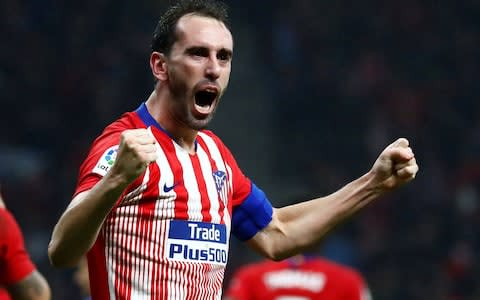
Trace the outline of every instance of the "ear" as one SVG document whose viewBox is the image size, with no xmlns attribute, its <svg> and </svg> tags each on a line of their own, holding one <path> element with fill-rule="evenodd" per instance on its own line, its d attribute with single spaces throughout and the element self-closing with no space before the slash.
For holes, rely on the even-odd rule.
<svg viewBox="0 0 480 300">
<path fill-rule="evenodd" d="M 6 206 L 4 202 L 1 193 L 0 195 L 0 208 L 6 208 Z"/>
<path fill-rule="evenodd" d="M 152 52 L 151 56 L 150 57 L 150 65 L 152 72 L 153 76 L 160 81 L 164 81 L 168 79 L 168 70 L 166 58 L 164 54 L 162 53 L 156 52 Z"/>
</svg>

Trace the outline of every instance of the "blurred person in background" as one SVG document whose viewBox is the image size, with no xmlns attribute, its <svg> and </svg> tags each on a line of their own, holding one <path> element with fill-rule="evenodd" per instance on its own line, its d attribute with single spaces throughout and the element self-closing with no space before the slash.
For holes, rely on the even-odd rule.
<svg viewBox="0 0 480 300">
<path fill-rule="evenodd" d="M 355 269 L 318 256 L 306 254 L 300 254 L 278 262 L 266 260 L 252 263 L 239 267 L 235 272 L 226 290 L 224 300 L 372 300 L 370 291 L 362 274 Z"/>
<path fill-rule="evenodd" d="M 89 300 L 91 299 L 90 292 L 90 286 L 89 275 L 88 262 L 86 257 L 83 257 L 80 261 L 76 269 L 73 274 L 73 280 L 78 287 L 79 287 L 81 294 L 83 300 Z"/>
<path fill-rule="evenodd" d="M 87 157 L 82 165 L 73 198 L 54 228 L 48 250 L 50 261 L 54 267 L 74 267 L 87 252 L 89 266 L 96 266 L 90 273 L 92 299 L 221 299 L 223 279 L 228 257 L 230 232 L 261 254 L 273 260 L 280 260 L 299 253 L 317 243 L 335 226 L 374 200 L 412 180 L 419 169 L 407 139 L 399 138 L 384 149 L 368 172 L 328 196 L 280 208 L 274 208 L 262 190 L 243 174 L 230 151 L 216 135 L 206 129 L 212 118 L 229 81 L 233 54 L 233 39 L 228 23 L 226 6 L 218 1 L 194 1 L 178 1 L 161 17 L 153 36 L 150 65 L 155 81 L 153 93 L 134 111 L 128 112 L 107 127 L 94 142 Z"/>
<path fill-rule="evenodd" d="M 25 247 L 23 235 L 19 226 L 14 217 L 7 209 L 0 193 L 0 300 L 46 300 L 51 299 L 51 293 L 49 285 L 45 278 L 37 269 L 35 265 L 32 261 Z"/>
</svg>

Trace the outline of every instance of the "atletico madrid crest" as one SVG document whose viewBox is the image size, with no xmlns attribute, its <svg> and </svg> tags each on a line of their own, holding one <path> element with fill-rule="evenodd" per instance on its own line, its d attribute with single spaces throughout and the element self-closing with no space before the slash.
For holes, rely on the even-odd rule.
<svg viewBox="0 0 480 300">
<path fill-rule="evenodd" d="M 217 170 L 212 173 L 216 186 L 217 191 L 219 196 L 224 203 L 226 205 L 228 197 L 227 198 L 228 192 L 226 182 L 227 177 L 225 172 L 220 170 Z"/>
</svg>

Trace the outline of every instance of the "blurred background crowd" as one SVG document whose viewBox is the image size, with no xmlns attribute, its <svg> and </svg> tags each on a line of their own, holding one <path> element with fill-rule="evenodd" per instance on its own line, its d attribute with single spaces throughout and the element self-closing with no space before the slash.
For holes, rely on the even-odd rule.
<svg viewBox="0 0 480 300">
<path fill-rule="evenodd" d="M 383 147 L 399 136 L 408 137 L 415 151 L 421 169 L 414 183 L 372 205 L 334 230 L 317 250 L 318 254 L 358 268 L 365 276 L 376 300 L 422 299 L 455 300 L 480 299 L 480 270 L 478 256 L 480 252 L 480 86 L 477 82 L 480 74 L 480 0 L 327 1 L 302 0 L 290 1 L 249 1 L 229 0 L 235 46 L 231 83 L 211 127 L 231 149 L 245 173 L 266 191 L 275 207 L 332 192 L 367 171 Z M 116 1 L 0 0 L 0 125 L 0 182 L 3 196 L 25 233 L 27 246 L 40 270 L 50 282 L 55 299 L 80 299 L 79 292 L 72 280 L 72 270 L 56 270 L 49 266 L 46 250 L 53 226 L 71 198 L 79 165 L 96 135 L 123 112 L 133 110 L 147 98 L 154 85 L 148 63 L 150 38 L 158 17 L 168 1 Z M 260 258 L 233 238 L 226 284 L 234 268 Z"/>
</svg>

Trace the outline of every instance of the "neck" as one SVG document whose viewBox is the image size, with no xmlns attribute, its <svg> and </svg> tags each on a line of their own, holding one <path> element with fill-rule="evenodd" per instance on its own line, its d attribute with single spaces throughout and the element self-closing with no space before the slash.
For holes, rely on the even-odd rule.
<svg viewBox="0 0 480 300">
<path fill-rule="evenodd" d="M 152 116 L 164 130 L 168 132 L 172 138 L 177 144 L 190 153 L 195 153 L 195 142 L 198 131 L 187 126 L 175 118 L 171 113 L 168 106 L 167 95 L 162 95 L 156 90 L 151 94 L 146 102 L 147 109 Z"/>
</svg>

